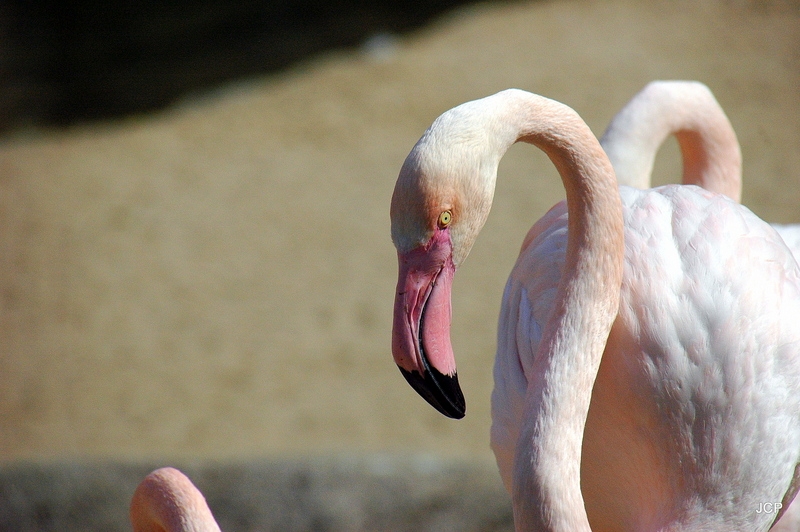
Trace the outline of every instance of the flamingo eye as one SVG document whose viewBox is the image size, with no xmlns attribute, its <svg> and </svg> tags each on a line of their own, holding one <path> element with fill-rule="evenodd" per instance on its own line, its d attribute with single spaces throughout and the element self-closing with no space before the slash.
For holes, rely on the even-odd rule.
<svg viewBox="0 0 800 532">
<path fill-rule="evenodd" d="M 452 215 L 450 211 L 445 211 L 440 214 L 438 221 L 439 228 L 445 228 L 450 224 L 452 219 Z"/>
</svg>

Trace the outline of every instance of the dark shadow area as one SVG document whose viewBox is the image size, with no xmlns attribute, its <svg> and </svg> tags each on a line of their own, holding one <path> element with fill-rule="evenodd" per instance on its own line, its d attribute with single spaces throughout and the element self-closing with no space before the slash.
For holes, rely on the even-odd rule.
<svg viewBox="0 0 800 532">
<path fill-rule="evenodd" d="M 25 125 L 68 125 L 76 122 L 149 111 L 166 106 L 188 92 L 201 91 L 220 83 L 251 75 L 273 72 L 328 49 L 355 46 L 378 32 L 403 33 L 419 27 L 432 18 L 467 1 L 463 0 L 390 1 L 342 0 L 335 2 L 313 2 L 306 0 L 183 0 L 176 2 L 122 0 L 118 2 L 8 0 L 0 3 L 0 133 Z"/>
</svg>

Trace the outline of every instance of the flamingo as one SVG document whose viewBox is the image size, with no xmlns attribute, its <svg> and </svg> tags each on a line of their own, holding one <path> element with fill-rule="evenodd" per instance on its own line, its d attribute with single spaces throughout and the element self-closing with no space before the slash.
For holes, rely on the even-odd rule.
<svg viewBox="0 0 800 532">
<path fill-rule="evenodd" d="M 712 191 L 726 194 L 739 203 L 741 196 L 741 154 L 734 130 L 723 110 L 707 86 L 697 81 L 659 81 L 651 82 L 631 99 L 613 118 L 600 141 L 613 165 L 619 184 L 644 189 L 649 188 L 655 156 L 660 146 L 669 135 L 676 135 L 684 162 L 683 183 L 697 185 Z M 800 225 L 788 225 L 772 224 L 796 258 L 800 258 Z M 793 502 L 771 531 L 800 531 L 800 504 Z"/>
<path fill-rule="evenodd" d="M 512 89 L 450 109 L 434 121 L 411 151 L 401 169 L 391 201 L 391 235 L 398 252 L 399 272 L 393 317 L 392 356 L 406 379 L 430 404 L 449 417 L 462 418 L 465 412 L 450 337 L 452 275 L 468 254 L 490 211 L 499 160 L 511 144 L 521 140 L 543 149 L 559 171 L 567 195 L 530 229 L 505 289 L 500 318 L 492 400 L 492 444 L 503 481 L 511 494 L 516 530 L 575 531 L 600 530 L 767 530 L 781 515 L 758 510 L 788 506 L 800 486 L 800 308 L 800 272 L 790 253 L 768 225 L 729 198 L 694 187 L 674 185 L 648 190 L 618 187 L 614 171 L 602 148 L 578 114 L 563 104 L 520 90 Z"/>
<path fill-rule="evenodd" d="M 130 507 L 130 518 L 134 532 L 221 532 L 202 494 L 186 476 L 178 470 L 170 467 L 165 467 L 151 472 L 138 486 L 133 495 Z"/>
<path fill-rule="evenodd" d="M 772 226 L 778 233 L 792 252 L 795 258 L 800 264 L 800 224 L 771 224 Z"/>
<path fill-rule="evenodd" d="M 741 173 L 742 159 L 736 135 L 728 118 L 708 87 L 697 81 L 653 81 L 633 97 L 613 118 L 600 141 L 613 165 L 619 184 L 643 189 L 650 188 L 651 174 L 656 154 L 660 146 L 669 135 L 676 135 L 684 162 L 683 183 L 697 185 L 708 190 L 725 194 L 740 203 L 742 186 Z M 800 258 L 800 224 L 772 224 L 796 258 Z"/>
</svg>

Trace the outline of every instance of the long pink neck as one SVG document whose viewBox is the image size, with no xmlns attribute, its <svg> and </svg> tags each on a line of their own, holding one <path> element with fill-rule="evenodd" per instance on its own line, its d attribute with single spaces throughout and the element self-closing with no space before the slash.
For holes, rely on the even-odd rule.
<svg viewBox="0 0 800 532">
<path fill-rule="evenodd" d="M 724 194 L 738 202 L 741 198 L 741 153 L 735 133 L 727 117 L 709 89 L 699 82 L 676 81 L 657 81 L 649 84 L 632 99 L 612 120 L 602 138 L 601 143 L 614 167 L 619 184 L 642 188 L 650 188 L 650 179 L 655 157 L 660 146 L 669 135 L 676 135 L 683 158 L 683 183 L 698 185 L 708 190 Z"/>
<path fill-rule="evenodd" d="M 498 93 L 491 121 L 498 129 L 498 159 L 513 142 L 522 141 L 533 144 L 546 152 L 559 171 L 565 188 L 569 215 L 568 242 L 564 273 L 550 321 L 546 324 L 535 362 L 535 376 L 528 386 L 525 418 L 516 454 L 513 492 L 516 528 L 526 530 L 575 531 L 590 530 L 580 489 L 581 445 L 594 382 L 609 333 L 618 310 L 624 253 L 622 208 L 613 169 L 592 132 L 572 109 L 553 101 L 521 91 Z"/>
</svg>

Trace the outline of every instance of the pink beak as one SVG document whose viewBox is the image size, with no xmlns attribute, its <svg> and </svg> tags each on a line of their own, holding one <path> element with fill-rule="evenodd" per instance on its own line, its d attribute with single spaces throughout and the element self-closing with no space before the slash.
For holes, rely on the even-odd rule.
<svg viewBox="0 0 800 532">
<path fill-rule="evenodd" d="M 456 269 L 452 261 L 452 247 L 448 230 L 437 230 L 429 243 L 402 254 L 398 253 L 399 265 L 399 276 L 395 301 L 392 341 L 392 351 L 394 359 L 407 381 L 419 394 L 444 415 L 458 419 L 465 415 L 465 402 L 457 378 L 455 361 L 450 340 L 452 279 Z"/>
</svg>

